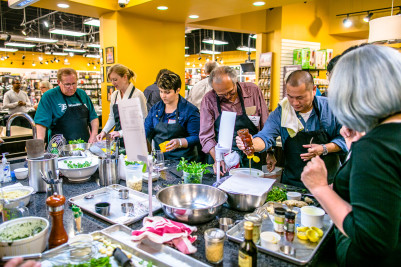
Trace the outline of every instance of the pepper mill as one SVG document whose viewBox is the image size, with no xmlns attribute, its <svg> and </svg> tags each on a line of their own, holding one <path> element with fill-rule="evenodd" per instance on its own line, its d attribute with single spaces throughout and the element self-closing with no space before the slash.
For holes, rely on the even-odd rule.
<svg viewBox="0 0 401 267">
<path fill-rule="evenodd" d="M 68 236 L 65 230 L 63 222 L 64 204 L 66 200 L 64 196 L 53 193 L 55 194 L 47 198 L 46 203 L 48 207 L 49 213 L 52 218 L 52 227 L 51 232 L 49 238 L 49 248 L 51 249 L 56 247 L 67 242 L 68 240 Z"/>
</svg>

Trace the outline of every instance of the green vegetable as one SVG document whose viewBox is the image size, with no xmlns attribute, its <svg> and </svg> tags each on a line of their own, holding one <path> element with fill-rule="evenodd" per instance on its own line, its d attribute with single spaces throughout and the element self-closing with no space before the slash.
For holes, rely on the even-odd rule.
<svg viewBox="0 0 401 267">
<path fill-rule="evenodd" d="M 92 162 L 85 161 L 84 163 L 72 163 L 72 161 L 67 162 L 67 160 L 64 160 L 64 163 L 68 165 L 66 166 L 71 169 L 78 168 L 83 168 L 91 166 Z"/>
<path fill-rule="evenodd" d="M 82 148 L 74 148 L 73 151 L 84 151 L 84 149 Z"/>
<path fill-rule="evenodd" d="M 273 186 L 268 195 L 266 201 L 281 202 L 287 200 L 286 189 L 281 188 L 276 186 Z"/>
<path fill-rule="evenodd" d="M 71 140 L 70 139 L 69 144 L 76 144 L 85 143 L 85 141 L 80 138 L 76 140 Z"/>
<path fill-rule="evenodd" d="M 60 266 L 67 267 L 110 267 L 112 266 L 110 263 L 109 257 L 100 257 L 102 258 L 92 259 L 89 262 L 77 264 L 73 264 L 61 265 L 55 267 L 62 267 Z"/>
<path fill-rule="evenodd" d="M 141 161 L 127 161 L 126 159 L 125 164 L 125 166 L 138 164 L 142 165 L 143 163 L 143 167 L 142 172 L 145 173 L 147 168 L 147 164 Z"/>
<path fill-rule="evenodd" d="M 80 207 L 77 206 L 73 204 L 72 207 L 73 214 L 74 218 L 77 218 L 82 216 L 82 212 L 80 208 Z"/>
<path fill-rule="evenodd" d="M 197 174 L 202 172 L 205 174 L 210 173 L 210 171 L 206 168 L 212 166 L 211 164 L 204 164 L 195 162 L 187 163 L 189 162 L 182 157 L 181 160 L 177 166 L 177 170 L 179 171 L 183 170 L 182 171 L 188 172 L 186 173 Z"/>
</svg>

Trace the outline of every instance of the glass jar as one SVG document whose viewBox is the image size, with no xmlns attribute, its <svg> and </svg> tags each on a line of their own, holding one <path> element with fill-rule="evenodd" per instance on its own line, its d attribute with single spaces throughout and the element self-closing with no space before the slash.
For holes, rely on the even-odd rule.
<svg viewBox="0 0 401 267">
<path fill-rule="evenodd" d="M 184 183 L 187 184 L 202 184 L 203 172 L 194 173 L 190 173 L 183 171 L 183 175 Z"/>
<path fill-rule="evenodd" d="M 142 179 L 143 179 L 142 175 L 143 164 L 134 163 L 136 164 L 126 165 L 125 167 L 126 181 L 127 187 L 137 191 L 142 191 Z"/>
<path fill-rule="evenodd" d="M 261 216 L 255 213 L 250 213 L 252 214 L 246 214 L 244 217 L 245 221 L 249 221 L 253 223 L 253 242 L 256 244 L 258 244 L 260 237 L 261 230 L 262 218 Z"/>
<path fill-rule="evenodd" d="M 284 227 L 286 240 L 290 242 L 292 242 L 294 238 L 295 226 L 295 219 L 296 215 L 294 212 L 288 211 L 289 212 L 285 212 L 285 222 Z"/>
<path fill-rule="evenodd" d="M 216 264 L 220 263 L 223 259 L 224 251 L 224 243 L 226 235 L 225 234 L 223 230 L 216 228 L 210 228 L 212 229 L 207 229 L 204 234 L 205 242 L 205 247 L 206 259 L 211 263 Z"/>
<path fill-rule="evenodd" d="M 277 233 L 281 233 L 280 234 L 284 232 L 284 228 L 285 214 L 286 210 L 284 208 L 278 207 L 279 208 L 274 208 L 274 219 L 273 223 L 274 225 L 274 229 Z"/>
</svg>

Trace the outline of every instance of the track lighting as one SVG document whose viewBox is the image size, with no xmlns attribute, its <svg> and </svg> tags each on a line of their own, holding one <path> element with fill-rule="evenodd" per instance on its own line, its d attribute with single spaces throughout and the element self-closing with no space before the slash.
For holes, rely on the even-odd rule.
<svg viewBox="0 0 401 267">
<path fill-rule="evenodd" d="M 23 54 L 22 59 L 25 59 L 25 55 L 24 56 Z"/>
<path fill-rule="evenodd" d="M 401 5 L 399 8 L 399 12 L 395 15 L 401 15 Z"/>
<path fill-rule="evenodd" d="M 23 65 L 26 63 L 22 62 L 22 66 Z"/>
<path fill-rule="evenodd" d="M 56 44 L 54 44 L 54 47 L 57 49 L 59 49 L 59 46 Z"/>
<path fill-rule="evenodd" d="M 347 14 L 347 18 L 343 20 L 343 23 L 344 27 L 349 28 L 351 25 L 352 27 L 352 22 L 349 18 L 349 14 Z"/>
<path fill-rule="evenodd" d="M 10 63 L 12 66 L 13 62 L 13 61 L 11 61 Z"/>
<path fill-rule="evenodd" d="M 27 31 L 25 27 L 23 28 L 25 29 L 21 30 L 21 32 L 25 37 L 27 35 Z"/>
<path fill-rule="evenodd" d="M 43 23 L 46 28 L 50 27 L 49 26 L 49 24 L 47 20 L 44 20 Z"/>
<path fill-rule="evenodd" d="M 80 48 L 83 49 L 84 47 L 84 43 L 81 43 Z"/>
<path fill-rule="evenodd" d="M 11 40 L 11 36 L 12 35 L 8 34 L 7 35 L 5 42 L 9 42 Z"/>
<path fill-rule="evenodd" d="M 363 19 L 365 22 L 369 22 L 371 19 L 373 15 L 373 13 L 369 12 L 368 11 L 367 17 L 366 15 Z"/>
</svg>

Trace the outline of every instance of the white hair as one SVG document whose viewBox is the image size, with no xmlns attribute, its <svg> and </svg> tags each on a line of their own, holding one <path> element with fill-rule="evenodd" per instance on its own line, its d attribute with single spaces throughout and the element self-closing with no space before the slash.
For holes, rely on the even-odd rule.
<svg viewBox="0 0 401 267">
<path fill-rule="evenodd" d="M 388 47 L 373 45 L 366 45 L 348 53 L 342 56 L 335 67 L 330 82 L 328 95 L 330 107 L 335 115 L 341 123 L 349 128 L 362 132 L 371 130 L 379 124 L 381 120 L 391 115 L 401 111 L 401 53 L 392 48 Z"/>
</svg>

